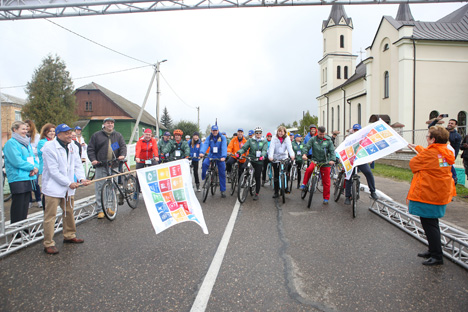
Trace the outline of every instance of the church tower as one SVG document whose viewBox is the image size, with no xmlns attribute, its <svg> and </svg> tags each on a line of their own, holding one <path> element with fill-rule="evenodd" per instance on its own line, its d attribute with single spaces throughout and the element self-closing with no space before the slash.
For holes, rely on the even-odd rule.
<svg viewBox="0 0 468 312">
<path fill-rule="evenodd" d="M 320 78 L 321 94 L 324 94 L 342 84 L 350 77 L 354 74 L 357 56 L 352 54 L 352 36 L 353 26 L 352 19 L 347 17 L 343 5 L 339 4 L 333 4 L 328 19 L 323 21 L 322 25 L 323 41 L 323 58 L 319 61 L 320 69 Z"/>
</svg>

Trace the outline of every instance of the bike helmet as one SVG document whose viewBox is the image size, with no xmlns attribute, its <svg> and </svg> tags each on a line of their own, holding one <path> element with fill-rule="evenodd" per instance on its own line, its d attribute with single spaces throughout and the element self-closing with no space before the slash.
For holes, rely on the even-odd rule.
<svg viewBox="0 0 468 312">
<path fill-rule="evenodd" d="M 182 136 L 183 134 L 182 130 L 178 129 L 174 130 L 174 134 L 173 132 L 174 135 L 178 135 Z"/>
<path fill-rule="evenodd" d="M 254 132 L 263 132 L 263 129 L 259 126 L 257 126 L 254 130 Z"/>
<path fill-rule="evenodd" d="M 361 129 L 361 125 L 359 124 L 354 124 L 353 126 L 353 130 L 360 130 Z"/>
<path fill-rule="evenodd" d="M 314 128 L 318 129 L 316 128 L 318 127 L 314 124 L 311 124 L 309 128 L 309 129 Z"/>
</svg>

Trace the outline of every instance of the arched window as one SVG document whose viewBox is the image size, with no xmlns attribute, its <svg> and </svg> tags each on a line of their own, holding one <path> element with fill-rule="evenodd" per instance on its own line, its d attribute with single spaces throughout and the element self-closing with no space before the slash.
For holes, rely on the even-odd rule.
<svg viewBox="0 0 468 312">
<path fill-rule="evenodd" d="M 384 46 L 383 52 L 384 51 L 385 51 L 389 49 L 389 45 L 387 42 Z"/>
<path fill-rule="evenodd" d="M 337 109 L 337 123 L 338 129 L 337 129 L 339 132 L 340 128 L 340 107 L 338 104 Z"/>
<path fill-rule="evenodd" d="M 384 98 L 389 98 L 389 74 L 387 70 L 384 74 Z"/>
<path fill-rule="evenodd" d="M 341 79 L 341 66 L 337 66 L 337 79 Z"/>
<path fill-rule="evenodd" d="M 344 35 L 340 35 L 340 48 L 344 48 Z"/>
<path fill-rule="evenodd" d="M 462 139 L 466 136 L 468 132 L 467 129 L 467 113 L 464 111 L 460 111 L 458 114 L 457 118 L 458 124 L 458 132 L 462 137 Z"/>
<path fill-rule="evenodd" d="M 331 110 L 331 118 L 332 116 L 331 121 L 331 128 L 333 132 L 334 130 L 334 107 L 332 107 Z"/>
<path fill-rule="evenodd" d="M 348 66 L 345 66 L 344 69 L 344 79 L 348 79 Z"/>
<path fill-rule="evenodd" d="M 429 116 L 429 120 L 431 120 L 439 116 L 439 112 L 435 110 L 431 111 Z"/>
<path fill-rule="evenodd" d="M 358 123 L 361 124 L 361 105 L 362 104 L 358 103 Z"/>
</svg>

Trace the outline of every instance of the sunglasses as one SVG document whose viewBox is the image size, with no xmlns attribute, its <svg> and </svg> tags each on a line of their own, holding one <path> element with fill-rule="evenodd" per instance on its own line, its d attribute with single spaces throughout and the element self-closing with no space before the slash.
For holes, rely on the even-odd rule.
<svg viewBox="0 0 468 312">
<path fill-rule="evenodd" d="M 262 134 L 262 132 L 255 132 L 255 134 Z"/>
</svg>

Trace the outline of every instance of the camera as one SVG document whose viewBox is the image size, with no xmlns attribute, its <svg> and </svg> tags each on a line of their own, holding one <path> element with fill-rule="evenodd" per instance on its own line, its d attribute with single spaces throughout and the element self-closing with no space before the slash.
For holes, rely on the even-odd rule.
<svg viewBox="0 0 468 312">
<path fill-rule="evenodd" d="M 441 117 L 446 118 L 450 115 L 447 114 L 441 114 Z"/>
</svg>

